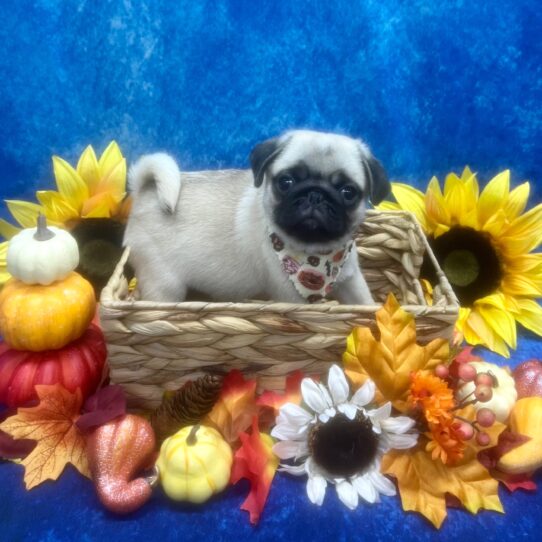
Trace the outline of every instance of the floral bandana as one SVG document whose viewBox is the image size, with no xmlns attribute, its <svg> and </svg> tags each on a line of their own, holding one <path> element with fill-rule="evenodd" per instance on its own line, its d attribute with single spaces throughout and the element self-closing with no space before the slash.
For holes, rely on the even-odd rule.
<svg viewBox="0 0 542 542">
<path fill-rule="evenodd" d="M 280 236 L 273 232 L 269 236 L 274 250 L 281 263 L 282 268 L 294 285 L 299 294 L 310 303 L 322 301 L 330 294 L 348 254 L 352 249 L 354 242 L 350 241 L 343 247 L 335 251 L 311 254 L 301 251 L 295 251 L 286 245 Z"/>
</svg>

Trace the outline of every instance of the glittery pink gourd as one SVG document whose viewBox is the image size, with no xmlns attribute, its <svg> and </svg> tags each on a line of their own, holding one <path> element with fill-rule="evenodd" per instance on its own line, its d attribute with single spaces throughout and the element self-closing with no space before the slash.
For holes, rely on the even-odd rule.
<svg viewBox="0 0 542 542">
<path fill-rule="evenodd" d="M 530 360 L 520 364 L 514 369 L 513 374 L 518 394 L 518 398 L 537 396 L 542 397 L 542 362 L 538 360 Z"/>
<path fill-rule="evenodd" d="M 152 493 L 152 487 L 148 480 L 142 477 L 134 478 L 144 470 L 152 466 L 155 458 L 155 450 L 156 444 L 153 429 L 148 421 L 138 416 L 127 414 L 95 429 L 87 438 L 87 450 L 92 476 L 100 502 L 110 511 L 120 514 L 127 514 L 140 508 L 150 497 Z"/>
</svg>

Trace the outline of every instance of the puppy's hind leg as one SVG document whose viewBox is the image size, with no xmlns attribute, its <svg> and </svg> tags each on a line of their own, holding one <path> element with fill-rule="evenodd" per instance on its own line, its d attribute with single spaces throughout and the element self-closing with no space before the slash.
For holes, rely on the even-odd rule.
<svg viewBox="0 0 542 542">
<path fill-rule="evenodd" d="M 181 273 L 171 274 L 167 274 L 157 266 L 152 269 L 147 269 L 139 274 L 138 286 L 140 290 L 141 298 L 146 301 L 167 302 L 181 302 L 185 300 L 187 293 L 187 287 L 180 277 Z"/>
</svg>

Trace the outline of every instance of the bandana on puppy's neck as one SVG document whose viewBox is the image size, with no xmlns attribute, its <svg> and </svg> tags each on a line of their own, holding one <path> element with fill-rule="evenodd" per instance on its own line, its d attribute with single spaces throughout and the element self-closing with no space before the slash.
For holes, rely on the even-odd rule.
<svg viewBox="0 0 542 542">
<path fill-rule="evenodd" d="M 331 293 L 333 286 L 346 259 L 354 244 L 352 240 L 335 250 L 323 253 L 319 252 L 312 254 L 302 251 L 298 251 L 288 246 L 278 234 L 271 232 L 269 236 L 274 250 L 281 263 L 282 268 L 294 285 L 299 294 L 310 303 L 322 301 Z"/>
</svg>

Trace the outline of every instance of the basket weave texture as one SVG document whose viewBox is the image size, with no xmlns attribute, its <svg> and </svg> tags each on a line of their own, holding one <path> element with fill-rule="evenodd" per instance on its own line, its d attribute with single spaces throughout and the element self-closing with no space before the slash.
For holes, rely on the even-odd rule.
<svg viewBox="0 0 542 542">
<path fill-rule="evenodd" d="M 374 326 L 377 306 L 340 305 L 332 302 L 312 305 L 268 302 L 226 303 L 195 302 L 159 303 L 135 299 L 129 290 L 124 268 L 130 253 L 127 249 L 101 296 L 100 317 L 108 345 L 111 381 L 124 387 L 131 407 L 149 409 L 159 405 L 164 391 L 177 389 L 186 381 L 210 373 L 223 374 L 235 368 L 250 376 L 257 376 L 260 388 L 278 390 L 284 389 L 284 377 L 298 369 L 311 375 L 327 373 L 330 364 L 340 361 L 347 337 L 354 326 Z M 363 273 L 376 300 L 383 302 L 390 291 L 395 293 L 405 309 L 415 315 L 419 341 L 424 343 L 438 337 L 451 338 L 459 308 L 457 300 L 445 276 L 440 269 L 419 225 L 411 213 L 369 211 L 356 239 L 356 245 Z M 418 276 L 425 255 L 437 270 L 438 284 L 434 289 L 432 304 L 427 305 Z"/>
</svg>

